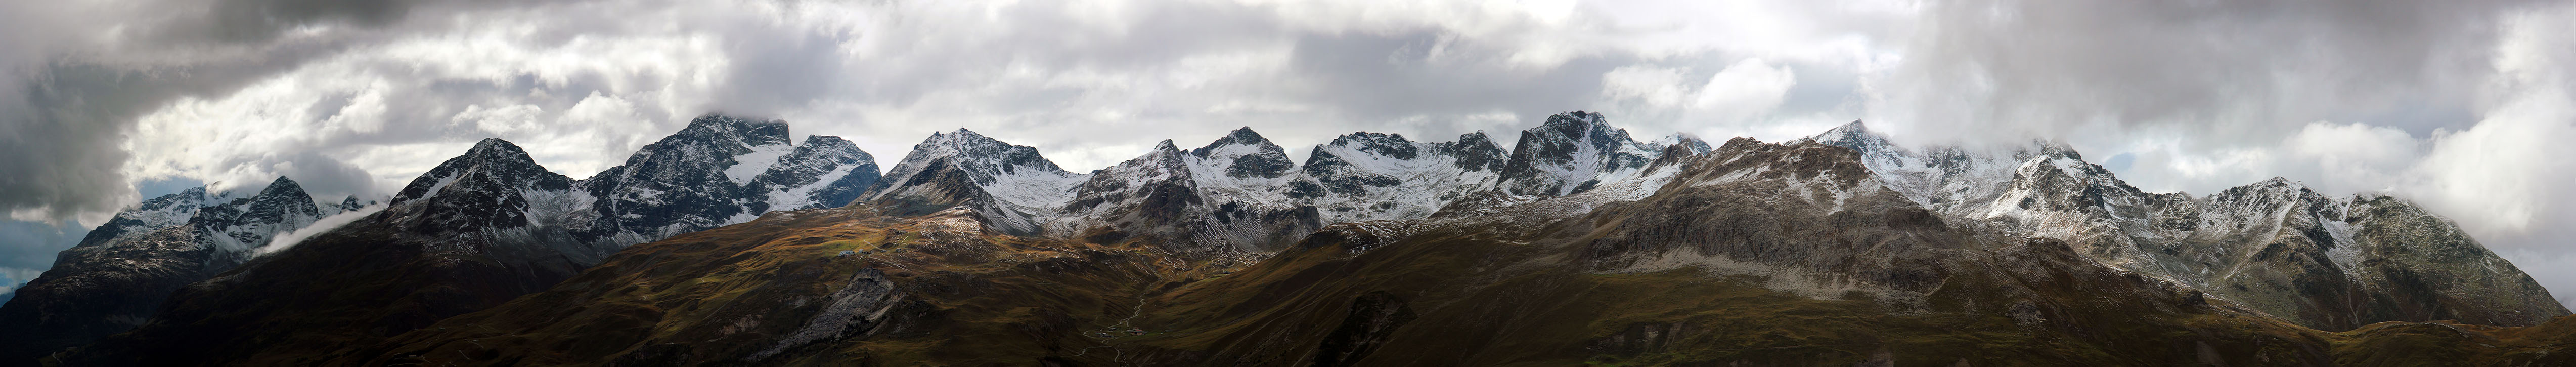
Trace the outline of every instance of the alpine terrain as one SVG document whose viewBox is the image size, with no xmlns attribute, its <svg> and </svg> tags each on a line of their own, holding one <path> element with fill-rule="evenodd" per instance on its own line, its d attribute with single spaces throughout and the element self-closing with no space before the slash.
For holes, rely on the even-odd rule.
<svg viewBox="0 0 2576 367">
<path fill-rule="evenodd" d="M 963 129 L 932 134 L 880 175 L 871 157 L 838 137 L 787 138 L 785 123 L 707 115 L 606 171 L 578 180 L 543 169 L 512 143 L 491 138 L 419 177 L 383 205 L 319 209 L 288 181 L 221 206 L 204 193 L 148 200 L 102 228 L 0 313 L 5 319 L 55 323 L 9 363 L 68 365 L 1041 365 L 1045 366 L 1360 365 L 2576 365 L 2576 318 L 2530 278 L 2443 218 L 2393 195 L 2321 193 L 2280 178 L 2204 195 L 2142 192 L 2063 144 L 2042 141 L 2014 147 L 1900 146 L 1858 122 L 1787 143 L 1734 138 L 1715 145 L 1684 134 L 1640 141 L 1599 113 L 1576 111 L 1546 117 L 1504 146 L 1484 131 L 1435 142 L 1370 131 L 1340 135 L 1298 157 L 1249 127 L 1204 142 L 1164 140 L 1140 156 L 1087 172 L 1068 171 L 1029 148 Z M 363 216 L 281 245 L 266 240 L 341 209 Z M 160 296 L 102 290 L 163 289 Z"/>
</svg>

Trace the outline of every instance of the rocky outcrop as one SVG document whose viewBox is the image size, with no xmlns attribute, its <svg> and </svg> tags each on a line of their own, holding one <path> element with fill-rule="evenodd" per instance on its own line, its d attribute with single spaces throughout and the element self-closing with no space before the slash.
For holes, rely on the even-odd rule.
<svg viewBox="0 0 2576 367">
<path fill-rule="evenodd" d="M 1499 189 L 1511 195 L 1560 196 L 1587 191 L 1591 185 L 1618 181 L 1632 176 L 1655 158 L 1663 148 L 1633 141 L 1625 130 L 1609 126 L 1602 114 L 1577 111 L 1551 116 L 1539 127 L 1523 131 L 1500 175 Z"/>
</svg>

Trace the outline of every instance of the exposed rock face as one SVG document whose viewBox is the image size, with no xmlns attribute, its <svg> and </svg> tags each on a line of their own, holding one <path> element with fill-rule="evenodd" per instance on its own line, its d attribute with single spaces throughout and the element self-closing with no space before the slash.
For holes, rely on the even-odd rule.
<svg viewBox="0 0 2576 367">
<path fill-rule="evenodd" d="M 181 192 L 146 200 L 134 207 L 123 210 L 107 222 L 88 233 L 77 247 L 92 245 L 109 241 L 117 238 L 181 225 L 194 216 L 197 209 L 203 205 L 207 195 L 205 187 L 194 187 Z"/>
<path fill-rule="evenodd" d="M 963 129 L 951 132 L 936 133 L 919 144 L 885 174 L 885 178 L 862 195 L 866 200 L 884 203 L 900 213 L 921 214 L 939 211 L 952 206 L 965 206 L 994 221 L 1002 231 L 1018 234 L 1036 234 L 1044 222 L 1071 201 L 1073 185 L 1083 181 L 1086 176 L 1065 171 L 1043 157 L 1032 147 L 1012 145 Z"/>
<path fill-rule="evenodd" d="M 737 216 L 754 215 L 750 207 L 755 203 L 766 207 L 767 193 L 746 192 L 745 187 L 762 169 L 793 150 L 784 121 L 755 121 L 713 115 L 697 118 L 681 131 L 645 146 L 620 166 L 612 167 L 582 182 L 589 195 L 598 199 L 592 204 L 602 223 L 585 234 L 595 239 L 615 237 L 614 242 L 635 243 L 746 220 Z"/>
<path fill-rule="evenodd" d="M 1075 199 L 1064 207 L 1064 217 L 1049 222 L 1050 234 L 1110 243 L 1131 240 L 1145 241 L 1176 250 L 1195 252 L 1267 252 L 1277 250 L 1269 246 L 1285 243 L 1322 225 L 1313 207 L 1290 201 L 1285 191 L 1296 172 L 1281 148 L 1246 127 L 1197 149 L 1182 151 L 1167 139 L 1146 155 L 1094 173 L 1075 191 Z"/>
<path fill-rule="evenodd" d="M 1602 114 L 1577 111 L 1551 116 L 1540 127 L 1524 130 L 1501 174 L 1500 189 L 1512 195 L 1560 196 L 1586 191 L 1592 185 L 1633 177 L 1637 171 L 1656 158 L 1662 147 L 1648 145 L 1632 140 L 1625 130 L 1609 126 Z"/>
<path fill-rule="evenodd" d="M 14 365 L 63 348 L 81 345 L 143 324 L 178 288 L 235 268 L 250 257 L 252 250 L 266 245 L 279 233 L 301 228 L 322 216 L 311 197 L 294 181 L 281 177 L 249 197 L 227 193 L 210 194 L 202 187 L 151 199 L 124 211 L 86 236 L 81 244 L 62 252 L 51 269 L 21 289 L 0 310 L 0 325 L 12 325 L 13 332 L 0 335 L 0 359 Z"/>
<path fill-rule="evenodd" d="M 1397 134 L 1358 133 L 1346 134 L 1326 144 L 1316 146 L 1303 168 L 1302 180 L 1291 182 L 1290 197 L 1315 205 L 1328 223 L 1425 217 L 1442 207 L 1473 192 L 1493 188 L 1508 155 L 1480 132 L 1462 135 L 1456 142 L 1427 143 L 1410 141 Z"/>
<path fill-rule="evenodd" d="M 1394 134 L 1356 132 L 1315 147 L 1301 167 L 1288 159 L 1285 150 L 1248 128 L 1237 129 L 1204 146 L 1185 150 L 1166 140 L 1142 156 L 1083 176 L 1064 172 L 1029 148 L 1007 144 L 964 130 L 933 135 L 886 175 L 888 179 L 866 197 L 899 213 L 925 213 L 960 205 L 972 207 L 1007 233 L 1061 237 L 1105 243 L 1141 241 L 1182 252 L 1205 254 L 1258 254 L 1274 252 L 1328 223 L 1425 217 L 1462 199 L 1487 196 L 1509 199 L 1526 190 L 1523 200 L 1577 193 L 1636 178 L 1671 145 L 1690 155 L 1711 150 L 1704 142 L 1677 135 L 1649 144 L 1632 141 L 1624 130 L 1608 127 L 1599 115 L 1579 111 L 1551 117 L 1545 125 L 1525 132 L 1518 150 L 1506 151 L 1481 132 L 1461 135 L 1456 142 L 1422 143 Z"/>
<path fill-rule="evenodd" d="M 577 189 L 575 181 L 537 166 L 517 145 L 498 139 L 485 139 L 460 156 L 446 161 L 411 182 L 390 203 L 388 209 L 360 222 L 378 222 L 371 226 L 425 238 L 447 239 L 432 242 L 422 252 L 433 256 L 471 257 L 563 272 L 580 269 L 620 247 L 591 241 L 580 234 L 614 224 L 600 222 L 591 196 Z"/>
<path fill-rule="evenodd" d="M 606 170 L 582 182 L 600 223 L 581 233 L 583 240 L 621 246 L 746 221 L 766 211 L 832 207 L 848 203 L 880 177 L 872 157 L 844 139 L 828 136 L 809 136 L 801 146 L 790 144 L 787 123 L 776 120 L 750 120 L 710 114 L 693 120 L 687 128 L 641 149 L 623 165 Z"/>
<path fill-rule="evenodd" d="M 805 143 L 779 159 L 769 170 L 753 178 L 745 188 L 749 193 L 766 193 L 766 202 L 754 204 L 751 212 L 827 208 L 845 205 L 857 199 L 880 178 L 880 170 L 872 156 L 847 140 L 831 136 L 807 136 Z"/>
<path fill-rule="evenodd" d="M 1921 153 L 1891 144 L 1856 121 L 1808 140 L 1857 150 L 1882 183 L 1921 204 L 1960 219 L 1990 223 L 2015 234 L 2066 239 L 2087 256 L 2116 267 L 2183 283 L 2310 327 L 2340 331 L 2379 321 L 2456 319 L 2478 324 L 2531 325 L 2570 313 L 2528 277 L 2474 242 L 2455 226 L 2400 199 L 2372 193 L 2332 198 L 2285 179 L 2275 178 L 2199 198 L 2185 193 L 2150 193 L 2135 189 L 2063 145 L 2036 143 L 2029 147 L 1986 152 L 1956 147 L 1928 147 Z"/>
</svg>

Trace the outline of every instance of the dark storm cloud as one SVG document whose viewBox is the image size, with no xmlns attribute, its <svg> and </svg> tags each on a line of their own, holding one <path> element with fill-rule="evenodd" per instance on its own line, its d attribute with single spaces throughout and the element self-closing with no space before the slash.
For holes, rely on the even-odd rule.
<svg viewBox="0 0 2576 367">
<path fill-rule="evenodd" d="M 1284 87 L 1315 103 L 1334 107 L 1346 121 L 1384 122 L 1417 115 L 1465 115 L 1501 110 L 1527 117 L 1539 117 L 1586 107 L 1601 89 L 1601 74 L 1636 61 L 1626 56 L 1581 57 L 1547 68 L 1523 68 L 1504 62 L 1512 50 L 1486 45 L 1443 42 L 1453 36 L 1435 28 L 1390 34 L 1308 35 L 1297 39 L 1293 61 L 1295 78 L 1282 81 Z M 1508 141 L 1519 128 L 1511 128 L 1499 138 Z"/>
<path fill-rule="evenodd" d="M 1920 100 L 1904 108 L 1924 111 L 1919 121 L 1957 131 L 1956 127 L 2003 124 L 2030 135 L 2072 134 L 2067 128 L 2090 121 L 2141 127 L 2185 127 L 2215 132 L 2206 143 L 2225 146 L 2272 142 L 2232 140 L 2223 137 L 2277 138 L 2312 120 L 2379 116 L 2397 120 L 2372 122 L 2422 131 L 2474 121 L 2386 113 L 2414 101 L 2461 105 L 2489 60 L 2497 18 L 2513 8 L 2546 2 L 2512 0 L 2431 2 L 2396 0 L 2350 1 L 2294 0 L 2187 2 L 2092 0 L 2066 1 L 1966 1 L 1929 2 L 1900 78 Z"/>
<path fill-rule="evenodd" d="M 398 0 L 221 0 L 211 2 L 204 17 L 182 19 L 172 23 L 179 26 L 168 28 L 166 37 L 181 40 L 196 38 L 225 42 L 257 43 L 270 41 L 282 32 L 297 27 L 329 23 L 341 23 L 363 27 L 381 27 L 402 18 L 418 1 Z"/>
<path fill-rule="evenodd" d="M 362 28 L 382 27 L 408 14 L 417 4 L 412 1 L 230 0 L 213 2 L 168 1 L 128 4 L 140 14 L 82 12 L 21 1 L 0 9 L 17 15 L 0 17 L 31 25 L 14 38 L 0 38 L 0 81 L 13 93 L 0 93 L 0 132 L 0 171 L 13 173 L 0 178 L 0 209 L 50 220 L 110 211 L 132 198 L 129 180 L 121 171 L 130 155 L 120 146 L 136 118 L 181 96 L 217 96 L 357 42 L 364 37 L 281 40 L 280 35 L 304 26 L 335 25 Z M 129 34 L 141 35 L 102 45 L 83 37 L 96 37 L 96 26 L 129 22 L 142 29 Z M 89 19 L 130 15 L 136 19 Z"/>
<path fill-rule="evenodd" d="M 89 64 L 53 64 L 42 72 L 41 79 L 21 84 L 23 101 L 0 101 L 24 107 L 0 118 L 0 127 L 9 144 L 0 145 L 0 171 L 13 172 L 0 179 L 0 207 L 15 211 L 34 210 L 47 220 L 114 209 L 129 197 L 128 179 L 121 170 L 129 155 L 121 146 L 134 118 L 181 95 L 222 93 L 279 68 L 262 61 L 144 71 Z"/>
</svg>

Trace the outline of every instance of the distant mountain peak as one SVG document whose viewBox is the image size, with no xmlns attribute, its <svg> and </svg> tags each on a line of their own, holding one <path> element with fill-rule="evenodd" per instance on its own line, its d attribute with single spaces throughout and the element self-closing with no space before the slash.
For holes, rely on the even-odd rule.
<svg viewBox="0 0 2576 367">
<path fill-rule="evenodd" d="M 522 176 L 536 172 L 546 172 L 544 168 L 536 163 L 517 145 L 499 138 L 487 138 L 480 141 L 465 153 L 443 162 L 414 180 L 395 196 L 392 203 L 398 205 L 435 196 L 442 190 L 455 183 L 460 175 L 481 171 L 490 171 L 485 176 L 497 179 Z M 565 185 L 570 185 L 566 178 Z"/>
<path fill-rule="evenodd" d="M 1699 138 L 1683 133 L 1676 132 L 1646 144 L 1657 147 L 1665 147 L 1667 152 L 1672 151 L 1668 148 L 1677 147 L 1691 155 L 1711 153 L 1715 148 Z"/>
<path fill-rule="evenodd" d="M 989 183 L 992 175 L 1017 173 L 1023 166 L 1049 173 L 1070 174 L 1054 163 L 1046 159 L 1033 147 L 1010 144 L 963 128 L 954 131 L 934 134 L 920 143 L 895 167 L 894 171 L 904 171 L 902 176 L 909 176 L 906 167 L 918 167 L 930 160 L 948 157 L 965 157 L 955 162 L 950 162 L 949 166 L 967 170 L 980 183 Z M 899 177 L 898 172 L 889 171 L 889 177 Z"/>
<path fill-rule="evenodd" d="M 484 157 L 526 157 L 525 151 L 516 144 L 500 138 L 486 138 L 479 141 L 464 154 L 465 156 Z"/>
<path fill-rule="evenodd" d="M 1228 146 L 1276 146 L 1273 143 L 1247 126 L 1230 131 L 1227 135 L 1202 147 L 1192 150 L 1193 154 L 1205 157 L 1212 151 Z"/>
<path fill-rule="evenodd" d="M 1247 127 L 1234 130 L 1227 135 L 1202 147 L 1188 151 L 1191 156 L 1222 169 L 1224 176 L 1236 178 L 1278 178 L 1296 167 L 1282 148 Z"/>
<path fill-rule="evenodd" d="M 757 146 L 789 143 L 789 125 L 785 121 L 773 119 L 765 120 L 748 119 L 718 114 L 706 114 L 691 120 L 688 126 L 676 135 L 684 136 L 703 135 L 719 136 L 733 139 L 747 146 Z"/>
<path fill-rule="evenodd" d="M 1583 111 L 1579 110 L 1552 115 L 1542 123 L 1542 127 L 1547 128 L 1558 129 L 1565 135 L 1576 135 L 1581 133 L 1570 129 L 1607 125 L 1606 119 L 1603 114 Z"/>
<path fill-rule="evenodd" d="M 1610 126 L 1601 114 L 1582 111 L 1574 111 L 1550 116 L 1541 126 L 1525 130 L 1512 150 L 1501 177 L 1506 193 L 1517 195 L 1562 196 L 1584 191 L 1589 185 L 1623 180 L 1641 171 L 1661 150 L 1633 140 L 1626 130 Z"/>
<path fill-rule="evenodd" d="M 1417 158 L 1422 152 L 1416 147 L 1416 143 L 1407 139 L 1399 134 L 1393 134 L 1366 132 L 1354 132 L 1337 137 L 1326 145 L 1350 147 L 1359 151 L 1400 159 L 1408 160 Z"/>
<path fill-rule="evenodd" d="M 1830 129 L 1821 135 L 1859 134 L 1871 133 L 1863 120 L 1855 120 Z"/>
</svg>

